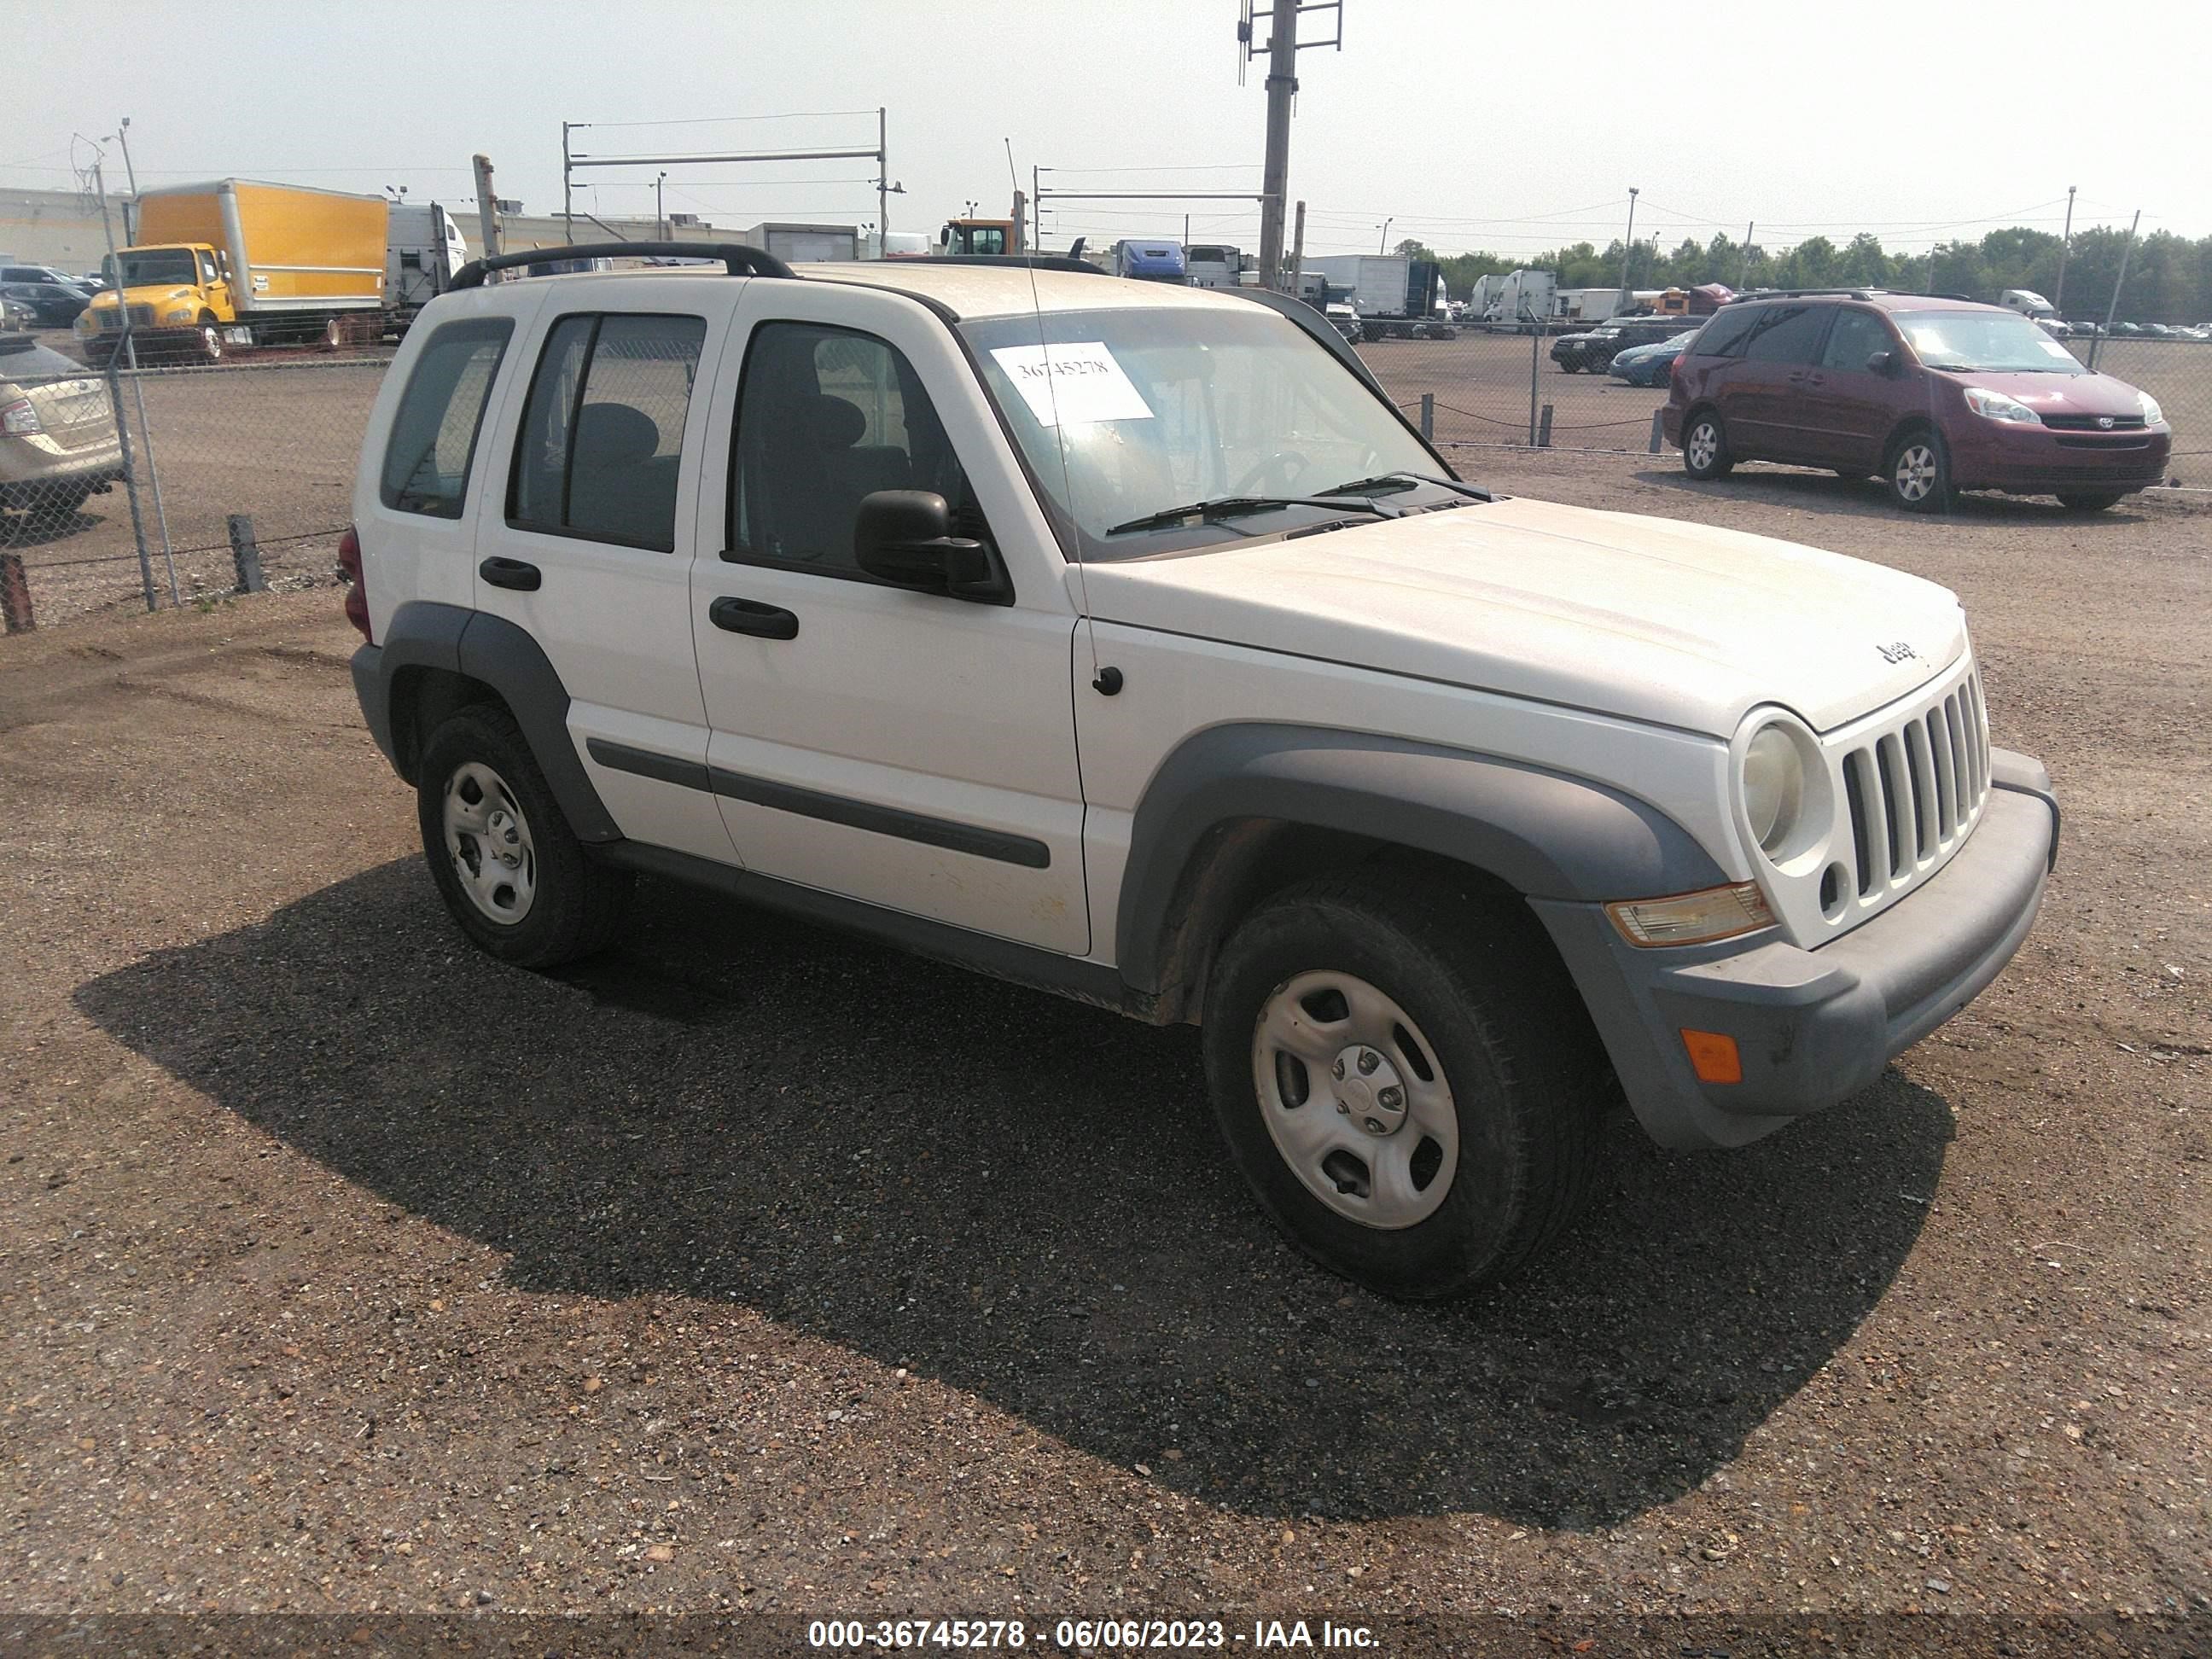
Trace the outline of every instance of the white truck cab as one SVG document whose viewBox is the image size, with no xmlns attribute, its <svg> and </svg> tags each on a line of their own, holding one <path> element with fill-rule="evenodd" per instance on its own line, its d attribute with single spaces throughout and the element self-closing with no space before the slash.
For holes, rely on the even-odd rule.
<svg viewBox="0 0 2212 1659">
<path fill-rule="evenodd" d="M 1440 1297 L 1510 1270 L 1557 1234 L 1589 1182 L 1597 1113 L 1619 1093 L 1667 1146 L 1733 1147 L 1854 1093 L 1995 977 L 2031 927 L 2056 848 L 2057 807 L 2039 764 L 1990 747 L 1979 677 L 1956 598 L 1923 580 L 1808 548 L 1696 525 L 1497 497 L 1456 480 L 1321 316 L 1280 296 L 1118 280 L 1053 258 L 800 265 L 729 246 L 725 270 L 624 270 L 488 284 L 472 266 L 407 337 L 373 413 L 353 503 L 356 689 L 378 744 L 416 792 L 428 866 L 456 922 L 495 956 L 544 967 L 606 944 L 638 871 L 695 883 L 1158 1021 L 1201 1024 L 1208 1082 L 1231 1156 L 1288 1236 L 1323 1264 L 1390 1295 Z"/>
</svg>

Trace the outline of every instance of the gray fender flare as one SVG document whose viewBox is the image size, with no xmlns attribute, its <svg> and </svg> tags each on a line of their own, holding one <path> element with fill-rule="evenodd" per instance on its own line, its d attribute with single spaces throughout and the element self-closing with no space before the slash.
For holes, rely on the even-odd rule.
<svg viewBox="0 0 2212 1659">
<path fill-rule="evenodd" d="M 1684 829 L 1647 803 L 1594 781 L 1465 750 L 1341 731 L 1268 722 L 1215 726 L 1179 744 L 1154 775 L 1136 811 L 1117 912 L 1118 956 L 1124 981 L 1139 990 L 1158 994 L 1194 860 L 1212 830 L 1239 820 L 1266 819 L 1355 834 L 1476 866 L 1529 898 L 1615 900 L 1686 891 L 1726 884 L 1725 873 Z"/>
<path fill-rule="evenodd" d="M 523 628 L 500 617 L 463 607 L 428 601 L 410 601 L 397 609 L 380 644 L 356 655 L 356 684 L 381 745 L 392 729 L 392 686 L 408 667 L 432 668 L 463 676 L 492 688 L 513 713 L 574 834 L 586 843 L 622 840 L 621 832 L 602 802 L 575 750 L 567 721 L 570 698 L 556 671 L 537 641 Z M 365 672 L 358 663 L 372 649 L 378 654 Z M 373 696 L 380 706 L 368 708 Z"/>
</svg>

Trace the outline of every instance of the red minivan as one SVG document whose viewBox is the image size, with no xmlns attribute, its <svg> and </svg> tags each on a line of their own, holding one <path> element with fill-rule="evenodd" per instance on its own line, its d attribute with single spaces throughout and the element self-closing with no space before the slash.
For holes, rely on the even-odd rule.
<svg viewBox="0 0 2212 1659">
<path fill-rule="evenodd" d="M 1899 505 L 1917 512 L 1945 509 L 1958 490 L 1983 489 L 2055 495 L 2069 509 L 2100 510 L 2162 479 L 2172 439 L 2156 399 L 2123 381 L 2089 371 L 2063 346 L 2014 311 L 1954 298 L 1856 289 L 1782 292 L 1731 302 L 1713 315 L 1674 365 L 1663 419 L 1666 437 L 1681 449 L 1687 474 L 1700 480 L 1724 477 L 1736 462 L 1755 459 L 1828 468 L 1846 477 L 1881 477 Z"/>
</svg>

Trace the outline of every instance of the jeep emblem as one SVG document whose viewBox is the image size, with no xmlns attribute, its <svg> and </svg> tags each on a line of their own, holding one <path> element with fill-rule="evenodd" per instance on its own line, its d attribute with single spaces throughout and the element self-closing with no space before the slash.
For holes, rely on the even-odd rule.
<svg viewBox="0 0 2212 1659">
<path fill-rule="evenodd" d="M 1878 652 L 1886 663 L 1894 665 L 1917 657 L 1917 652 L 1907 643 L 1901 641 L 1877 647 Z"/>
<path fill-rule="evenodd" d="M 2097 424 L 2100 428 L 2106 430 L 2112 429 L 2114 425 L 2114 418 L 2110 416 L 2098 417 Z"/>
</svg>

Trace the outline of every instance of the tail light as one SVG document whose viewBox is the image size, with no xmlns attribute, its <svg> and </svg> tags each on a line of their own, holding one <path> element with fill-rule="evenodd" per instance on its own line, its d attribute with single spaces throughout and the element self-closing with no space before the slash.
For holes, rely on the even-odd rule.
<svg viewBox="0 0 2212 1659">
<path fill-rule="evenodd" d="M 338 567 L 349 583 L 343 605 L 344 615 L 367 641 L 374 644 L 360 541 L 356 528 L 349 526 L 338 543 L 337 552 Z"/>
</svg>

